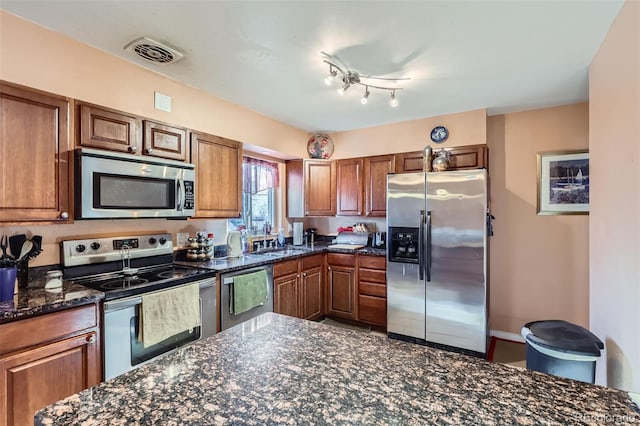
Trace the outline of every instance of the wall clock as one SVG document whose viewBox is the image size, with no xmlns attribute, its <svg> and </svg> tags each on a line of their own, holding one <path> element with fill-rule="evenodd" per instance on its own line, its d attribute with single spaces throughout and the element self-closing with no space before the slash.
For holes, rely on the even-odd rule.
<svg viewBox="0 0 640 426">
<path fill-rule="evenodd" d="M 437 126 L 432 129 L 430 136 L 431 140 L 436 143 L 442 143 L 447 140 L 448 136 L 449 136 L 449 132 L 446 127 L 442 126 Z"/>
</svg>

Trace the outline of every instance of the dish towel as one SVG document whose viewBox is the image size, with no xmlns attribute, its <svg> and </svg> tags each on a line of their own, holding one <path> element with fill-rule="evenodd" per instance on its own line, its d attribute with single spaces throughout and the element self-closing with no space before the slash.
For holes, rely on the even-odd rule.
<svg viewBox="0 0 640 426">
<path fill-rule="evenodd" d="M 199 283 L 143 295 L 140 317 L 141 324 L 139 328 L 141 332 L 140 338 L 145 348 L 149 347 L 181 332 L 200 326 L 201 322 L 199 295 Z"/>
<path fill-rule="evenodd" d="M 231 303 L 232 313 L 236 315 L 247 311 L 266 302 L 268 297 L 267 280 L 267 272 L 263 270 L 248 274 L 235 276 L 233 279 L 233 297 Z"/>
</svg>

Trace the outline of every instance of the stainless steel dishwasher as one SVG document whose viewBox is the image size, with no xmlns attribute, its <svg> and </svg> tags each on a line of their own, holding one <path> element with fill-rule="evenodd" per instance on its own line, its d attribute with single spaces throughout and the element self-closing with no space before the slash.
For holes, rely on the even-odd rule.
<svg viewBox="0 0 640 426">
<path fill-rule="evenodd" d="M 248 320 L 267 312 L 273 312 L 273 270 L 272 265 L 259 266 L 259 267 L 244 269 L 237 271 L 226 273 L 221 275 L 221 330 L 227 329 Z M 234 282 L 234 278 L 240 276 L 256 272 L 261 270 L 265 270 L 267 274 L 267 281 L 268 291 L 267 300 L 264 304 L 254 307 L 248 311 L 237 314 L 232 313 L 232 298 Z"/>
</svg>

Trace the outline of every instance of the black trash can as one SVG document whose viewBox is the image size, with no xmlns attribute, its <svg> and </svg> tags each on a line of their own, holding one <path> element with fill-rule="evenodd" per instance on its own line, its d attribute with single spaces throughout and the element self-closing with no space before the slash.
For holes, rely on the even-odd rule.
<svg viewBox="0 0 640 426">
<path fill-rule="evenodd" d="M 596 361 L 605 345 L 600 339 L 588 330 L 580 326 L 561 320 L 547 320 L 527 323 L 520 331 L 526 342 L 526 365 L 527 369 L 594 384 L 595 378 Z"/>
</svg>

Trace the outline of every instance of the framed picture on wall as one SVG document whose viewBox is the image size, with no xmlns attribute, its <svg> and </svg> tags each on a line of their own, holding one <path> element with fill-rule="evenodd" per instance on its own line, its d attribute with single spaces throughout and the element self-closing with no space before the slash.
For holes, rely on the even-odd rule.
<svg viewBox="0 0 640 426">
<path fill-rule="evenodd" d="M 537 154 L 537 215 L 589 214 L 589 189 L 590 185 L 589 162 L 589 151 L 568 151 L 546 152 Z"/>
</svg>

